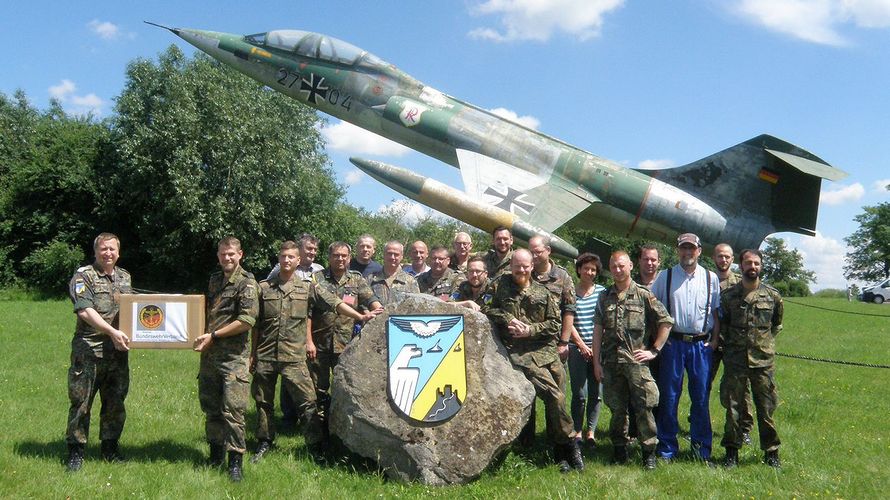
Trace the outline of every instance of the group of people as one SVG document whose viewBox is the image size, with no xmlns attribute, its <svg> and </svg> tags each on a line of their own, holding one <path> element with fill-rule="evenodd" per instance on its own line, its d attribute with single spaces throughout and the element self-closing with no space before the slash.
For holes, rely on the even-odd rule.
<svg viewBox="0 0 890 500">
<path fill-rule="evenodd" d="M 532 236 L 527 249 L 516 248 L 509 228 L 494 229 L 490 251 L 473 254 L 470 234 L 457 232 L 450 249 L 415 240 L 408 247 L 408 265 L 402 265 L 406 247 L 396 240 L 384 243 L 382 264 L 375 261 L 376 241 L 368 234 L 359 237 L 354 248 L 342 241 L 329 244 L 327 268 L 315 263 L 319 240 L 308 233 L 280 245 L 277 264 L 267 278 L 259 282 L 241 267 L 241 242 L 231 236 L 221 240 L 216 250 L 220 269 L 210 277 L 206 295 L 206 332 L 196 338 L 193 349 L 201 353 L 198 382 L 211 465 L 226 468 L 232 481 L 241 481 L 246 444 L 244 415 L 251 395 L 257 410 L 255 463 L 273 448 L 275 436 L 274 401 L 279 378 L 284 422 L 301 426 L 308 448 L 319 452 L 327 446 L 331 373 L 345 347 L 367 322 L 406 293 L 424 293 L 487 315 L 515 367 L 529 379 L 544 404 L 548 439 L 554 444 L 554 458 L 561 472 L 584 469 L 580 445 L 595 446 L 601 396 L 612 413 L 609 431 L 616 463 L 627 462 L 629 441 L 638 438 L 645 468 L 656 468 L 657 458 L 670 461 L 679 455 L 677 409 L 685 371 L 689 378 L 691 443 L 694 456 L 710 464 L 712 432 L 707 400 L 721 358 L 725 367 L 719 393 L 727 414 L 723 440 L 725 466 L 737 466 L 739 447 L 750 442 L 754 407 L 766 463 L 779 467 L 779 442 L 772 416 L 777 400 L 774 378 L 774 339 L 782 327 L 782 300 L 776 290 L 761 282 L 762 254 L 756 249 L 740 253 L 741 277 L 729 271 L 735 255 L 727 245 L 717 245 L 714 255 L 717 273 L 697 264 L 702 250 L 698 237 L 687 233 L 678 238 L 679 265 L 661 272 L 657 247 L 641 247 L 638 277 L 632 279 L 633 262 L 625 251 L 612 252 L 608 264 L 614 284 L 608 289 L 596 283 L 604 271 L 599 256 L 585 252 L 574 261 L 578 282 L 552 260 L 548 238 Z M 100 419 L 101 454 L 106 461 L 123 461 L 118 444 L 126 416 L 124 404 L 129 385 L 128 336 L 118 328 L 118 295 L 132 292 L 130 275 L 117 265 L 121 241 L 111 233 L 101 233 L 94 241 L 95 263 L 76 270 L 69 290 L 77 317 L 69 374 L 68 471 L 82 468 L 93 399 L 98 391 L 102 404 Z M 533 441 L 535 408 L 519 442 Z M 566 378 L 571 382 L 571 403 L 566 408 Z"/>
</svg>

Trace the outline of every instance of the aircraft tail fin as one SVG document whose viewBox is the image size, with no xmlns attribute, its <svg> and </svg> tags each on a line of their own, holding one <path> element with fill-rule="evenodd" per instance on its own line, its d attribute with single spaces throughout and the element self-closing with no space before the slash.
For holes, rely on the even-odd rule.
<svg viewBox="0 0 890 500">
<path fill-rule="evenodd" d="M 773 227 L 768 233 L 788 231 L 808 235 L 815 235 L 816 224 L 822 179 L 837 181 L 846 177 L 846 173 L 833 167 L 823 160 L 803 149 L 770 135 L 761 135 L 720 152 L 680 167 L 658 170 L 639 170 L 695 195 L 723 214 L 755 217 Z"/>
</svg>

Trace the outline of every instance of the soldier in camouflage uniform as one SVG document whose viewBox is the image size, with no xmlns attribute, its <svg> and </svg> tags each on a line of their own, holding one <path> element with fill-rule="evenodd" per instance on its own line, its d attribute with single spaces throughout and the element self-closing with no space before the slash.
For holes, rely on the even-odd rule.
<svg viewBox="0 0 890 500">
<path fill-rule="evenodd" d="M 725 243 L 720 243 L 714 247 L 713 259 L 716 267 L 716 273 L 719 279 L 719 286 L 721 292 L 741 281 L 741 276 L 731 271 L 731 266 L 734 260 L 734 253 L 732 247 Z M 743 444 L 751 445 L 750 432 L 753 427 L 753 402 L 751 398 L 750 391 L 746 391 L 746 399 L 740 406 L 742 417 L 741 421 L 743 436 Z M 709 394 L 723 357 L 724 347 L 721 343 L 712 353 L 708 384 Z"/>
<path fill-rule="evenodd" d="M 466 263 L 468 279 L 458 286 L 458 289 L 452 293 L 450 300 L 463 307 L 478 311 L 491 300 L 491 295 L 488 291 L 489 282 L 483 258 L 479 256 L 471 256 Z"/>
<path fill-rule="evenodd" d="M 120 242 L 118 237 L 110 233 L 100 233 L 93 242 L 95 260 L 93 264 L 79 268 L 70 281 L 69 291 L 77 318 L 75 333 L 71 343 L 71 364 L 68 374 L 68 391 L 70 403 L 66 436 L 68 447 L 67 470 L 73 473 L 82 467 L 89 430 L 92 403 L 98 391 L 101 401 L 100 428 L 102 458 L 109 461 L 123 461 L 117 445 L 126 419 L 125 402 L 129 385 L 128 349 L 129 339 L 126 334 L 118 329 L 119 297 L 121 293 L 131 293 L 131 277 L 127 271 L 116 266 L 119 256 Z"/>
<path fill-rule="evenodd" d="M 635 412 L 640 444 L 643 452 L 643 467 L 653 470 L 656 466 L 655 450 L 657 442 L 655 421 L 651 410 L 658 402 L 659 392 L 647 363 L 657 356 L 667 339 L 673 321 L 664 307 L 648 289 L 638 285 L 631 280 L 632 263 L 627 253 L 620 251 L 612 254 L 609 265 L 615 283 L 601 295 L 596 307 L 594 317 L 593 362 L 595 378 L 603 383 L 604 401 L 611 411 L 610 433 L 614 451 L 614 461 L 621 464 L 627 462 L 628 424 L 628 407 L 632 406 Z M 651 345 L 647 328 L 651 324 L 658 324 L 657 339 Z"/>
<path fill-rule="evenodd" d="M 512 363 L 519 368 L 534 386 L 538 397 L 544 400 L 548 434 L 555 445 L 554 455 L 561 472 L 567 472 L 573 468 L 581 470 L 584 466 L 578 445 L 571 437 L 573 433 L 573 423 L 565 408 L 565 372 L 556 352 L 556 344 L 559 333 L 559 310 L 556 302 L 548 290 L 531 280 L 532 256 L 526 249 L 515 251 L 511 259 L 511 274 L 501 277 L 490 302 L 483 310 L 489 317 L 506 348 Z"/>
<path fill-rule="evenodd" d="M 353 338 L 353 331 L 356 321 L 366 321 L 371 319 L 382 311 L 382 306 L 367 282 L 359 272 L 349 270 L 351 248 L 346 242 L 338 241 L 331 244 L 328 249 L 329 267 L 314 274 L 313 279 L 318 287 L 339 298 L 351 308 L 363 307 L 369 310 L 366 314 L 339 314 L 336 310 L 321 308 L 314 308 L 312 314 L 312 336 L 317 352 L 313 355 L 309 352 L 309 369 L 316 392 L 323 431 L 327 437 L 327 420 L 330 403 L 330 387 L 331 373 L 346 345 Z"/>
<path fill-rule="evenodd" d="M 288 240 L 281 245 L 279 253 L 279 273 L 273 278 L 260 282 L 258 321 L 252 335 L 251 372 L 253 376 L 251 391 L 257 407 L 257 431 L 258 447 L 251 461 L 255 464 L 271 449 L 275 434 L 273 414 L 275 387 L 279 376 L 286 391 L 295 405 L 297 418 L 304 427 L 304 436 L 307 446 L 314 448 L 323 440 L 316 402 L 316 396 L 307 365 L 307 351 L 314 352 L 316 348 L 312 342 L 308 315 L 319 302 L 332 309 L 336 309 L 343 302 L 311 283 L 302 279 L 295 273 L 300 259 L 297 243 Z"/>
<path fill-rule="evenodd" d="M 442 246 L 436 246 L 430 252 L 430 270 L 417 276 L 417 282 L 420 292 L 438 297 L 442 300 L 448 300 L 452 294 L 466 278 L 463 273 L 449 268 L 450 257 L 447 249 Z"/>
<path fill-rule="evenodd" d="M 758 249 L 748 249 L 740 254 L 742 281 L 722 291 L 721 321 L 725 326 L 724 341 L 724 371 L 720 388 L 721 403 L 726 409 L 726 420 L 722 444 L 726 450 L 724 466 L 733 467 L 738 464 L 738 450 L 743 442 L 742 407 L 750 383 L 757 419 L 761 450 L 765 451 L 765 462 L 772 467 L 780 467 L 779 451 L 780 442 L 773 418 L 778 401 L 775 379 L 775 338 L 783 328 L 783 300 L 775 289 L 761 282 L 762 254 Z"/>
<path fill-rule="evenodd" d="M 496 282 L 499 277 L 510 272 L 510 265 L 513 252 L 512 248 L 514 241 L 510 229 L 503 226 L 499 226 L 492 231 L 492 248 L 483 256 L 488 274 L 489 278 L 492 282 Z"/>
<path fill-rule="evenodd" d="M 383 271 L 372 274 L 368 279 L 372 290 L 381 303 L 385 306 L 399 299 L 406 293 L 420 293 L 416 279 L 401 268 L 404 249 L 403 244 L 395 240 L 385 243 L 384 251 Z"/>
<path fill-rule="evenodd" d="M 221 466 L 228 450 L 228 472 L 231 480 L 237 482 L 242 479 L 242 457 L 246 448 L 244 415 L 249 399 L 248 368 L 249 351 L 248 332 L 255 324 L 258 313 L 258 286 L 252 274 L 242 269 L 240 263 L 243 254 L 240 241 L 233 237 L 226 237 L 219 242 L 217 256 L 221 269 L 211 275 L 207 291 L 206 333 L 196 338 L 194 350 L 201 352 L 198 380 L 200 405 L 205 415 L 205 434 L 210 446 L 210 462 L 212 466 Z"/>
</svg>

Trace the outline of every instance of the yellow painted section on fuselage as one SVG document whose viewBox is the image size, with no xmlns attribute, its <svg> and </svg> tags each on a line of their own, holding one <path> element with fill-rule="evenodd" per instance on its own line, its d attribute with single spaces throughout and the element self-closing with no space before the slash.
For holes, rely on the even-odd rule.
<svg viewBox="0 0 890 500">
<path fill-rule="evenodd" d="M 445 385 L 451 385 L 453 394 L 463 403 L 466 397 L 466 373 L 464 333 L 461 332 L 438 367 L 413 403 L 410 417 L 422 422 L 438 398 L 437 389 L 444 389 Z M 459 346 L 460 350 L 454 351 Z"/>
</svg>

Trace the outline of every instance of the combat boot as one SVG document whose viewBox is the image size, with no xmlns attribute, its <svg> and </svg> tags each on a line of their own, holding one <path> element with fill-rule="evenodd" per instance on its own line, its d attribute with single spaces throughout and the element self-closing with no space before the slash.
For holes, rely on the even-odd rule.
<svg viewBox="0 0 890 500">
<path fill-rule="evenodd" d="M 626 464 L 628 459 L 627 446 L 615 446 L 613 454 L 613 464 Z"/>
<path fill-rule="evenodd" d="M 774 450 L 770 451 L 767 451 L 765 455 L 764 462 L 769 466 L 777 469 L 781 467 L 781 462 L 780 462 L 778 450 Z"/>
<path fill-rule="evenodd" d="M 117 463 L 126 461 L 125 457 L 119 452 L 118 440 L 103 440 L 101 443 L 101 453 L 102 457 L 105 461 Z"/>
<path fill-rule="evenodd" d="M 69 472 L 77 472 L 82 468 L 84 461 L 84 445 L 79 443 L 68 443 L 68 456 L 66 462 L 66 470 Z"/>
<path fill-rule="evenodd" d="M 558 469 L 561 473 L 566 473 L 570 472 L 572 468 L 568 461 L 566 457 L 565 445 L 556 444 L 553 449 L 554 459 L 555 463 L 556 462 Z"/>
<path fill-rule="evenodd" d="M 208 463 L 211 467 L 218 468 L 222 466 L 225 460 L 226 448 L 224 444 L 210 443 L 210 455 Z"/>
<path fill-rule="evenodd" d="M 642 463 L 644 470 L 655 470 L 657 466 L 657 460 L 656 453 L 653 449 L 649 451 L 643 451 Z"/>
<path fill-rule="evenodd" d="M 739 461 L 738 453 L 738 449 L 734 448 L 726 448 L 726 453 L 723 462 L 723 467 L 728 468 L 734 468 L 738 466 L 738 459 Z"/>
<path fill-rule="evenodd" d="M 232 482 L 239 482 L 243 479 L 242 468 L 242 454 L 231 450 L 228 454 L 228 473 L 229 477 Z"/>
<path fill-rule="evenodd" d="M 580 471 L 584 471 L 584 464 L 578 441 L 572 440 L 571 442 L 565 445 L 566 455 L 565 457 L 573 469 Z"/>
<path fill-rule="evenodd" d="M 251 458 L 251 463 L 257 463 L 263 458 L 264 454 L 268 452 L 272 447 L 272 442 L 269 440 L 260 440 L 256 450 Z"/>
</svg>

